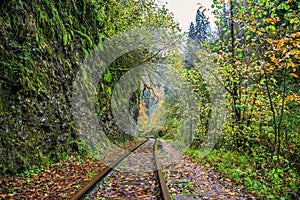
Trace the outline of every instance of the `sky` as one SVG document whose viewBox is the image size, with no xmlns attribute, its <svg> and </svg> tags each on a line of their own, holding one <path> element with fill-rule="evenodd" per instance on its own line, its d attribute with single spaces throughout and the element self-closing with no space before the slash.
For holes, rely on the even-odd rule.
<svg viewBox="0 0 300 200">
<path fill-rule="evenodd" d="M 212 0 L 164 0 L 162 1 L 167 3 L 167 8 L 174 13 L 174 17 L 177 22 L 179 22 L 180 27 L 182 31 L 186 32 L 190 29 L 189 28 L 191 22 L 195 22 L 196 13 L 197 9 L 202 5 L 209 10 L 204 13 L 208 16 L 209 16 L 211 23 L 213 23 L 213 17 L 211 13 L 211 8 Z"/>
</svg>

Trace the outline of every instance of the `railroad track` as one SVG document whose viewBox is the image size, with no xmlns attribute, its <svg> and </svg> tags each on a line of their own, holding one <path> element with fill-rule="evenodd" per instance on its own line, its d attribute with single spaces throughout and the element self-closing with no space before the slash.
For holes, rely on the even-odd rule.
<svg viewBox="0 0 300 200">
<path fill-rule="evenodd" d="M 167 188 L 165 179 L 162 173 L 157 150 L 157 139 L 148 139 L 139 144 L 127 153 L 119 157 L 112 165 L 107 167 L 97 175 L 87 184 L 73 196 L 72 195 L 71 200 L 86 199 L 157 199 L 170 200 L 170 194 Z"/>
</svg>

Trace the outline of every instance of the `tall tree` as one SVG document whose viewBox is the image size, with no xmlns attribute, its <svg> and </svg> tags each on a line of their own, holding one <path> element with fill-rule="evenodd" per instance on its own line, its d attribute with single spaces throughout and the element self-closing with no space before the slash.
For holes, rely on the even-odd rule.
<svg viewBox="0 0 300 200">
<path fill-rule="evenodd" d="M 194 25 L 193 21 L 190 26 L 189 33 L 189 37 L 194 40 L 199 44 L 204 43 L 207 38 L 208 38 L 208 34 L 210 30 L 210 24 L 207 18 L 204 13 L 205 12 L 205 8 L 202 12 L 200 9 L 198 9 L 196 15 L 196 20 Z"/>
</svg>

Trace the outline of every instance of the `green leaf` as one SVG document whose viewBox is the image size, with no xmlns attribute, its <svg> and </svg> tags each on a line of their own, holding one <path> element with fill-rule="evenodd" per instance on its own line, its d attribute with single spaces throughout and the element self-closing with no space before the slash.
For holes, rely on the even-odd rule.
<svg viewBox="0 0 300 200">
<path fill-rule="evenodd" d="M 104 80 L 109 83 L 110 83 L 112 79 L 110 71 L 106 71 L 108 72 L 104 75 Z"/>
<path fill-rule="evenodd" d="M 63 37 L 63 46 L 66 46 L 68 42 L 68 35 L 64 34 Z"/>
<path fill-rule="evenodd" d="M 290 9 L 290 5 L 288 5 L 284 3 L 283 2 L 282 6 L 285 10 L 289 10 Z"/>
<path fill-rule="evenodd" d="M 212 46 L 212 51 L 215 51 L 219 49 L 219 47 L 217 46 Z"/>
<path fill-rule="evenodd" d="M 270 29 L 273 31 L 276 31 L 276 27 L 272 25 L 271 25 Z"/>
<path fill-rule="evenodd" d="M 243 58 L 243 54 L 241 53 L 240 53 L 236 55 L 236 58 L 239 59 Z"/>
<path fill-rule="evenodd" d="M 266 26 L 266 30 L 271 30 L 272 32 L 276 31 L 276 27 L 272 25 L 271 25 L 267 27 Z"/>
<path fill-rule="evenodd" d="M 107 93 L 107 94 L 111 95 L 112 94 L 112 90 L 111 87 L 107 87 L 106 91 Z"/>
</svg>

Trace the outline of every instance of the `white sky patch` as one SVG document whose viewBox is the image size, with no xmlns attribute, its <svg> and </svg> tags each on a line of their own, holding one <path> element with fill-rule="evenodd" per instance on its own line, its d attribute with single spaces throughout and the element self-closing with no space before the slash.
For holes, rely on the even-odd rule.
<svg viewBox="0 0 300 200">
<path fill-rule="evenodd" d="M 180 28 L 181 28 L 183 32 L 188 32 L 189 28 L 191 22 L 195 22 L 196 14 L 197 9 L 202 5 L 203 6 L 207 9 L 205 13 L 209 18 L 210 23 L 211 21 L 211 26 L 213 26 L 214 20 L 213 16 L 211 12 L 212 10 L 211 8 L 212 0 L 162 0 L 162 1 L 167 3 L 167 8 L 174 13 L 174 17 L 177 22 L 179 22 Z"/>
</svg>

